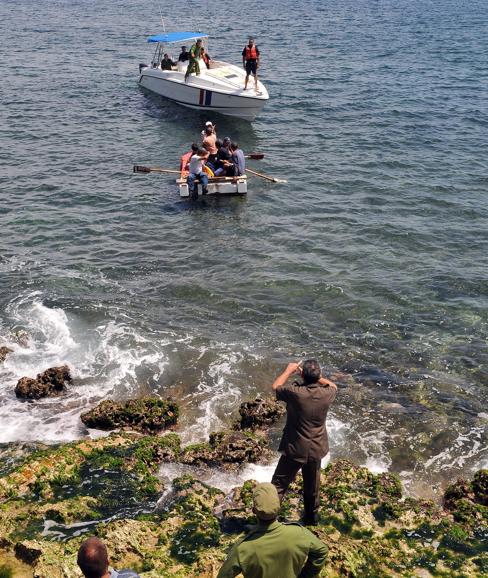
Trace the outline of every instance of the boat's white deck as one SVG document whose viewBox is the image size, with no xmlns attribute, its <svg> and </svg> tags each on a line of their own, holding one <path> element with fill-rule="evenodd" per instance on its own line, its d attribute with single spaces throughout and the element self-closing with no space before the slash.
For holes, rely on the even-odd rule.
<svg viewBox="0 0 488 578">
<path fill-rule="evenodd" d="M 211 61 L 211 67 L 209 70 L 202 61 L 200 68 L 200 75 L 191 74 L 185 82 L 185 75 L 187 67 L 187 63 L 178 63 L 177 70 L 163 70 L 159 67 L 146 69 L 145 73 L 157 76 L 178 84 L 186 84 L 194 87 L 218 92 L 263 100 L 269 100 L 268 92 L 262 83 L 258 80 L 258 93 L 255 92 L 254 83 L 254 78 L 250 77 L 248 83 L 248 89 L 244 91 L 245 77 L 245 70 L 234 65 L 220 61 Z"/>
</svg>

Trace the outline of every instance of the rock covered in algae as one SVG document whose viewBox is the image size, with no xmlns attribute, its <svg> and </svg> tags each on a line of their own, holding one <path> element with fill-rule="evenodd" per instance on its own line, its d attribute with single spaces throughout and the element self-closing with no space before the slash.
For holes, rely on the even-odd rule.
<svg viewBox="0 0 488 578">
<path fill-rule="evenodd" d="M 49 368 L 43 372 L 38 374 L 35 379 L 24 377 L 19 380 L 15 388 L 15 393 L 17 397 L 27 399 L 39 399 L 45 397 L 50 397 L 59 395 L 65 391 L 65 384 L 72 381 L 69 367 L 66 364 L 65 366 Z"/>
<path fill-rule="evenodd" d="M 235 466 L 249 462 L 253 463 L 260 462 L 268 456 L 269 452 L 267 439 L 249 432 L 229 431 L 212 433 L 209 437 L 209 443 L 193 444 L 183 449 L 180 460 L 184 464 L 192 465 L 205 464 L 209 466 Z"/>
<path fill-rule="evenodd" d="M 82 540 L 93 532 L 107 543 L 114 566 L 134 568 L 144 578 L 168 577 L 185 578 L 215 578 L 228 549 L 243 533 L 245 526 L 255 521 L 252 511 L 252 492 L 256 482 L 248 481 L 232 490 L 228 495 L 188 475 L 174 480 L 172 488 L 164 493 L 164 507 L 154 507 L 164 488 L 156 475 L 160 461 L 186 461 L 190 455 L 199 463 L 199 459 L 221 459 L 231 444 L 229 431 L 211 435 L 209 443 L 181 449 L 178 435 L 144 436 L 133 433 L 114 433 L 105 438 L 80 441 L 36 451 L 13 462 L 0 476 L 0 568 L 2 563 L 1 549 L 28 561 L 36 578 L 81 578 L 76 563 L 76 552 Z M 478 471 L 472 481 L 460 481 L 447 488 L 443 505 L 403 496 L 399 478 L 391 473 L 374 474 L 345 460 L 338 460 L 321 472 L 319 523 L 313 530 L 329 547 L 329 560 L 319 576 L 323 578 L 380 578 L 403 577 L 481 578 L 488 575 L 487 470 Z M 299 475 L 284 499 L 280 515 L 283 520 L 298 520 L 302 513 L 301 479 Z M 261 458 L 257 451 L 248 454 L 244 443 L 244 453 L 236 452 L 234 459 Z M 263 438 L 247 432 L 231 432 L 260 444 Z"/>
<path fill-rule="evenodd" d="M 247 429 L 253 430 L 266 428 L 277 422 L 285 414 L 285 406 L 281 403 L 273 399 L 263 399 L 259 397 L 253 400 L 241 403 L 239 410 L 240 420 L 236 425 L 236 429 L 246 430 Z"/>
<path fill-rule="evenodd" d="M 88 427 L 103 430 L 128 429 L 145 433 L 155 433 L 173 426 L 177 423 L 179 412 L 177 404 L 170 399 L 144 398 L 119 403 L 111 400 L 103 401 L 93 409 L 81 415 L 82 422 Z"/>
</svg>

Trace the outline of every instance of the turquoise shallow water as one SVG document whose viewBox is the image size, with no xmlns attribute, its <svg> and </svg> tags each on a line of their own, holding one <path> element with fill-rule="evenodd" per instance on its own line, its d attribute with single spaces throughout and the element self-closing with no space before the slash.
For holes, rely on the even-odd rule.
<svg viewBox="0 0 488 578">
<path fill-rule="evenodd" d="M 341 391 L 330 420 L 331 457 L 347 456 L 370 467 L 398 471 L 413 492 L 423 492 L 488 464 L 487 417 L 488 212 L 485 201 L 488 182 L 487 7 L 484 2 L 437 1 L 292 3 L 244 2 L 227 13 L 211 0 L 185 11 L 178 2 L 165 3 L 166 29 L 193 28 L 198 18 L 209 14 L 210 54 L 237 63 L 248 32 L 255 34 L 263 56 L 261 74 L 272 98 L 254 124 L 222 117 L 215 118 L 220 136 L 232 135 L 246 151 L 265 152 L 265 159 L 251 168 L 288 179 L 288 186 L 274 186 L 253 178 L 247 199 L 209 199 L 192 206 L 178 198 L 172 179 L 161 175 L 132 175 L 133 163 L 176 167 L 178 156 L 198 134 L 207 117 L 144 93 L 137 86 L 137 64 L 151 60 L 145 36 L 161 31 L 157 2 L 38 2 L 5 0 L 1 4 L 2 69 L 0 146 L 0 336 L 16 349 L 0 370 L 0 441 L 72 439 L 86 434 L 78 419 L 81 410 L 105 397 L 123 398 L 148 392 L 176 395 L 183 407 L 182 433 L 186 440 L 199 439 L 228 421 L 242 399 L 265 392 L 286 361 L 303 355 L 316 356 L 329 373 L 342 372 Z M 70 363 L 77 381 L 65 398 L 30 404 L 19 403 L 12 392 L 17 379 L 63 361 Z M 13 343 L 11 332 L 23 328 L 31 336 L 27 348 Z"/>
</svg>

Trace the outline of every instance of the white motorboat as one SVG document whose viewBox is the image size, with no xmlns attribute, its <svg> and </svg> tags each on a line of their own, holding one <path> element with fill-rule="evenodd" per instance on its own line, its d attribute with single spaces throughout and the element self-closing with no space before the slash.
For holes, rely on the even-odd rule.
<svg viewBox="0 0 488 578">
<path fill-rule="evenodd" d="M 253 76 L 249 78 L 248 89 L 244 90 L 246 72 L 243 68 L 221 61 L 210 59 L 208 69 L 205 63 L 201 60 L 199 76 L 193 73 L 185 80 L 188 62 L 179 62 L 170 70 L 161 70 L 161 60 L 165 53 L 172 54 L 168 45 L 180 45 L 202 39 L 204 48 L 209 35 L 195 32 L 172 32 L 149 37 L 148 42 L 157 44 L 151 65 L 139 64 L 139 84 L 146 89 L 189 108 L 243 118 L 252 122 L 261 111 L 269 96 L 263 84 L 259 80 L 257 93 Z"/>
</svg>

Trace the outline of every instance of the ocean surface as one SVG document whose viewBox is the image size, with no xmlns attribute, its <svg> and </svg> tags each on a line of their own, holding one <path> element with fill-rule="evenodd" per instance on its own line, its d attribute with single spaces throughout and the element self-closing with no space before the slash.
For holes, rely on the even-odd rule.
<svg viewBox="0 0 488 578">
<path fill-rule="evenodd" d="M 147 394 L 176 397 L 183 411 L 179 430 L 185 442 L 196 441 L 231 423 L 242 400 L 270 393 L 270 383 L 289 361 L 316 356 L 327 374 L 338 378 L 339 394 L 328 419 L 332 461 L 345 456 L 374 470 L 398 472 L 412 495 L 433 495 L 449 482 L 488 465 L 488 43 L 488 4 L 483 0 L 365 0 L 245 1 L 235 4 L 166 1 L 161 4 L 166 30 L 200 29 L 210 34 L 210 55 L 239 64 L 248 32 L 253 34 L 262 53 L 261 76 L 271 100 L 254 123 L 189 110 L 142 91 L 137 84 L 139 62 L 149 62 L 153 53 L 145 37 L 162 31 L 158 3 L 150 0 L 96 0 L 64 1 L 2 0 L 0 4 L 1 72 L 0 109 L 0 344 L 15 349 L 0 368 L 0 442 L 73 440 L 89 435 L 78 415 L 104 398 L 123 399 Z M 247 198 L 206 199 L 192 204 L 179 198 L 171 175 L 133 175 L 133 163 L 177 168 L 179 158 L 209 119 L 217 124 L 218 135 L 235 138 L 246 152 L 264 152 L 264 161 L 249 161 L 248 167 L 290 181 L 277 186 L 252 177 Z M 15 399 L 16 380 L 62 363 L 69 363 L 75 380 L 64 397 L 27 403 Z M 28 342 L 16 342 L 18 331 L 27 331 Z M 273 464 L 255 474 L 268 479 Z"/>
</svg>

